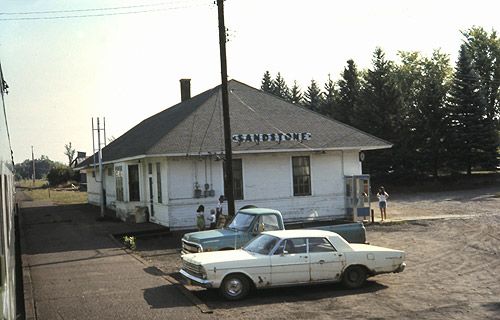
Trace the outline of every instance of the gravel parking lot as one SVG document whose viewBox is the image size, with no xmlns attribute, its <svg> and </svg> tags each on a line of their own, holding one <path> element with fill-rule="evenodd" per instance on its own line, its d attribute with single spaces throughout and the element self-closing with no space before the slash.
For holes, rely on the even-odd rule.
<svg viewBox="0 0 500 320">
<path fill-rule="evenodd" d="M 393 222 L 366 226 L 368 241 L 373 244 L 407 251 L 407 269 L 402 273 L 375 276 L 369 279 L 365 287 L 358 290 L 347 290 L 338 284 L 261 290 L 254 292 L 244 301 L 230 302 L 223 300 L 216 291 L 186 287 L 215 312 L 211 315 L 223 319 L 388 319 L 500 319 L 500 189 L 496 187 L 464 191 L 395 195 L 390 198 L 388 213 Z M 137 240 L 138 254 L 162 271 L 175 277 L 180 265 L 178 249 L 180 245 L 180 233 L 169 237 Z M 439 217 L 439 219 L 415 219 L 419 217 Z M 396 221 L 400 219 L 412 219 L 407 221 Z"/>
</svg>

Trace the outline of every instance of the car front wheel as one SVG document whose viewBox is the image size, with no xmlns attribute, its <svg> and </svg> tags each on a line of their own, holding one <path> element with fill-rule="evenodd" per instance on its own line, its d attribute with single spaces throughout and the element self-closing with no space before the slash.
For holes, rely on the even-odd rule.
<svg viewBox="0 0 500 320">
<path fill-rule="evenodd" d="M 239 300 L 244 298 L 248 294 L 250 287 L 248 279 L 244 276 L 239 274 L 230 275 L 226 276 L 220 288 L 220 291 L 224 298 L 231 300 Z"/>
<path fill-rule="evenodd" d="M 353 289 L 361 287 L 364 283 L 367 277 L 367 273 L 365 268 L 361 266 L 351 266 L 345 271 L 342 279 L 342 283 L 349 289 Z"/>
</svg>

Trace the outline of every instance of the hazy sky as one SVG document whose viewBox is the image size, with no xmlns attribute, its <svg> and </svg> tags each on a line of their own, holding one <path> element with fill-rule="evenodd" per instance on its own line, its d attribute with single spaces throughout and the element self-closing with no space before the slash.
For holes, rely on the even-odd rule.
<svg viewBox="0 0 500 320">
<path fill-rule="evenodd" d="M 66 162 L 63 146 L 69 142 L 79 151 L 92 152 L 91 117 L 106 117 L 107 137 L 118 137 L 144 119 L 173 105 L 180 101 L 179 78 L 191 78 L 192 96 L 220 84 L 220 68 L 218 38 L 217 9 L 212 0 L 146 0 L 142 1 L 108 0 L 1 0 L 0 5 L 0 54 L 4 75 L 10 88 L 6 101 L 15 163 L 31 157 L 31 145 L 35 150 L 35 158 L 46 155 L 51 159 Z M 420 51 L 426 56 L 438 48 L 451 55 L 453 65 L 462 39 L 460 31 L 475 25 L 500 31 L 500 2 L 481 0 L 472 1 L 426 0 L 415 1 L 397 0 L 302 1 L 288 0 L 226 0 L 225 5 L 229 41 L 227 45 L 229 77 L 259 88 L 263 72 L 268 69 L 273 75 L 280 71 L 290 86 L 295 79 L 304 91 L 313 78 L 322 85 L 330 74 L 337 81 L 348 59 L 353 59 L 360 69 L 370 67 L 372 54 L 376 46 L 382 47 L 390 59 L 397 59 L 397 50 Z M 104 15 L 92 17 L 27 20 L 4 20 L 85 15 Z M 42 14 L 5 14 L 43 11 L 68 11 Z M 111 10 L 73 11 L 87 9 L 102 9 L 111 7 L 130 7 Z"/>
</svg>

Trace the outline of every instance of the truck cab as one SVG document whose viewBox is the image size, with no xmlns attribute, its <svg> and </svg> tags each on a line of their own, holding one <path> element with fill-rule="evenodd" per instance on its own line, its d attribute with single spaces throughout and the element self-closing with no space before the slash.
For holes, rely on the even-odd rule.
<svg viewBox="0 0 500 320">
<path fill-rule="evenodd" d="M 222 229 L 211 230 L 188 233 L 182 238 L 182 253 L 188 253 L 236 249 L 241 247 L 257 235 L 264 231 L 284 230 L 283 218 L 280 212 L 272 209 L 258 208 L 251 208 L 239 210 L 229 225 Z"/>
</svg>

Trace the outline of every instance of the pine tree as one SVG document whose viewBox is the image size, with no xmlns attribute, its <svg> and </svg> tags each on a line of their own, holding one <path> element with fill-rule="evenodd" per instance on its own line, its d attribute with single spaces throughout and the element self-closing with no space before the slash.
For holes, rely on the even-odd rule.
<svg viewBox="0 0 500 320">
<path fill-rule="evenodd" d="M 355 107 L 355 112 L 352 118 L 354 126 L 364 131 L 386 140 L 394 144 L 391 149 L 387 149 L 369 152 L 363 167 L 369 174 L 386 174 L 390 172 L 399 173 L 404 173 L 404 169 L 398 166 L 405 155 L 401 148 L 400 144 L 403 121 L 401 112 L 402 108 L 401 93 L 395 80 L 395 75 L 393 62 L 386 60 L 384 52 L 378 47 L 373 54 L 373 68 L 365 73 L 363 79 L 363 84 L 360 91 L 359 99 Z"/>
<path fill-rule="evenodd" d="M 360 83 L 356 66 L 353 60 L 347 60 L 347 68 L 345 68 L 342 74 L 342 78 L 338 82 L 338 99 L 334 109 L 332 113 L 333 118 L 337 120 L 346 124 L 352 124 L 352 118 L 354 114 L 355 105 L 359 95 Z"/>
<path fill-rule="evenodd" d="M 481 94 L 484 100 L 484 108 L 483 112 L 484 116 L 485 136 L 483 142 L 484 157 L 480 166 L 485 169 L 495 169 L 499 162 L 499 151 L 498 153 L 499 143 L 498 130 L 500 130 L 500 38 L 498 38 L 494 29 L 490 34 L 480 27 L 474 27 L 462 33 L 466 39 L 465 44 L 472 61 L 472 65 L 479 78 Z"/>
<path fill-rule="evenodd" d="M 284 79 L 281 75 L 279 71 L 275 79 L 273 80 L 272 85 L 272 93 L 277 96 L 283 99 L 288 99 L 290 95 L 289 89 Z"/>
<path fill-rule="evenodd" d="M 320 89 L 315 80 L 313 78 L 310 85 L 304 95 L 304 106 L 309 109 L 314 111 L 319 112 L 320 108 L 322 104 L 323 98 L 322 96 L 323 94 Z"/>
<path fill-rule="evenodd" d="M 448 88 L 448 79 L 451 72 L 448 55 L 435 51 L 432 58 L 424 58 L 417 52 L 400 52 L 401 64 L 397 69 L 398 84 L 401 89 L 404 106 L 403 111 L 404 128 L 401 134 L 401 146 L 405 147 L 406 156 L 401 165 L 409 174 L 413 173 L 417 175 L 431 174 L 437 178 L 440 169 L 444 169 L 444 161 L 446 153 L 445 144 L 447 139 L 446 135 L 447 129 L 445 118 L 445 99 Z"/>
<path fill-rule="evenodd" d="M 289 101 L 294 104 L 298 105 L 302 105 L 303 95 L 299 86 L 298 86 L 296 81 L 294 81 L 294 85 L 292 86 L 288 100 Z"/>
<path fill-rule="evenodd" d="M 462 44 L 459 53 L 459 57 L 456 65 L 456 69 L 449 94 L 448 104 L 447 102 L 450 135 L 451 139 L 449 147 L 450 154 L 453 155 L 449 160 L 450 166 L 456 170 L 466 170 L 469 176 L 473 168 L 482 162 L 485 158 L 484 145 L 485 139 L 488 139 L 488 132 L 484 125 L 484 112 L 485 101 L 480 88 L 480 80 L 479 76 L 473 67 L 473 62 L 465 44 Z"/>
<path fill-rule="evenodd" d="M 324 87 L 325 91 L 324 98 L 321 109 L 320 108 L 320 113 L 331 117 L 333 113 L 333 111 L 336 107 L 336 98 L 338 94 L 334 83 L 329 74 L 328 76 L 328 80 L 325 84 Z"/>
<path fill-rule="evenodd" d="M 271 93 L 273 92 L 273 83 L 271 75 L 269 71 L 265 71 L 263 78 L 261 82 L 261 90 Z"/>
</svg>

